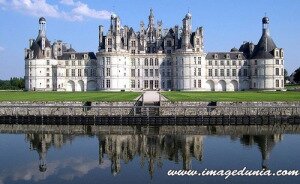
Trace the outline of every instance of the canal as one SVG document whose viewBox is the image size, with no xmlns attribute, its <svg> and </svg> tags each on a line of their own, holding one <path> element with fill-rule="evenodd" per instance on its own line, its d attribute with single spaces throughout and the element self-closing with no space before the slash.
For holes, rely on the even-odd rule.
<svg viewBox="0 0 300 184">
<path fill-rule="evenodd" d="M 300 176 L 277 176 L 277 172 L 281 170 L 292 171 L 300 171 L 300 125 L 283 124 L 261 125 L 239 125 L 233 126 L 229 125 L 203 126 L 127 126 L 83 125 L 32 125 L 0 124 L 0 184 L 27 183 L 131 183 L 234 183 L 300 183 Z M 225 171 L 243 170 L 243 168 L 252 171 L 270 171 L 273 176 L 229 176 L 226 180 L 224 176 L 203 176 L 198 175 L 190 176 L 170 176 L 171 171 L 189 170 L 200 173 L 211 170 L 218 172 Z"/>
</svg>

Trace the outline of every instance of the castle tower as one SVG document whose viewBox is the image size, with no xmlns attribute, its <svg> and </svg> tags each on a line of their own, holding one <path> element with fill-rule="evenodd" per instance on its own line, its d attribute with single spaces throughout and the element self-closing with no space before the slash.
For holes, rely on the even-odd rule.
<svg viewBox="0 0 300 184">
<path fill-rule="evenodd" d="M 192 30 L 191 25 L 192 17 L 190 13 L 187 13 L 185 17 L 182 22 L 183 22 L 182 39 L 182 48 L 183 50 L 187 50 L 188 49 L 190 44 L 190 40 L 191 30 Z"/>
<path fill-rule="evenodd" d="M 250 62 L 251 68 L 251 88 L 255 89 L 270 90 L 280 90 L 284 88 L 284 77 L 283 54 L 283 49 L 277 47 L 270 35 L 269 26 L 270 21 L 268 17 L 262 17 L 262 35 L 258 43 L 254 48 L 251 58 Z"/>
</svg>

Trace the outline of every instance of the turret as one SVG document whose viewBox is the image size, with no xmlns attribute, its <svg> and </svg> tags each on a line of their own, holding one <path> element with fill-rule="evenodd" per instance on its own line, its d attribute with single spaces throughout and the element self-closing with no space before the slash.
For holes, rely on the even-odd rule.
<svg viewBox="0 0 300 184">
<path fill-rule="evenodd" d="M 184 19 L 183 20 L 182 40 L 182 48 L 186 50 L 187 49 L 188 49 L 190 43 L 191 27 L 191 21 L 192 17 L 190 13 L 187 13 Z"/>
<path fill-rule="evenodd" d="M 102 50 L 104 45 L 103 42 L 103 27 L 101 24 L 99 27 L 99 44 L 98 49 L 100 52 L 101 48 Z"/>
</svg>

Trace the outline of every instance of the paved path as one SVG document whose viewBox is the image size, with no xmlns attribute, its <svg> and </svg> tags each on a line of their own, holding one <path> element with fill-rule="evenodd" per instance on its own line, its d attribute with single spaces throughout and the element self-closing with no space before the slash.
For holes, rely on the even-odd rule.
<svg viewBox="0 0 300 184">
<path fill-rule="evenodd" d="M 143 99 L 144 103 L 148 103 L 159 102 L 161 100 L 161 101 L 165 101 L 166 100 L 165 97 L 161 96 L 161 99 L 160 99 L 159 95 L 160 96 L 159 92 L 157 91 L 146 91 L 144 94 Z"/>
</svg>

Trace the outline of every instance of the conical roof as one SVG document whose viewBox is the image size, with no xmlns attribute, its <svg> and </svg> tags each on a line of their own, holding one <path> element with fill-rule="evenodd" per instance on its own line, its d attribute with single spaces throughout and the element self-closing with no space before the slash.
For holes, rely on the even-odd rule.
<svg viewBox="0 0 300 184">
<path fill-rule="evenodd" d="M 270 36 L 268 32 L 268 30 L 264 29 L 263 33 L 258 43 L 255 47 L 252 55 L 252 59 L 270 59 L 274 58 L 274 54 L 273 56 L 272 51 L 277 47 L 274 42 Z"/>
</svg>

